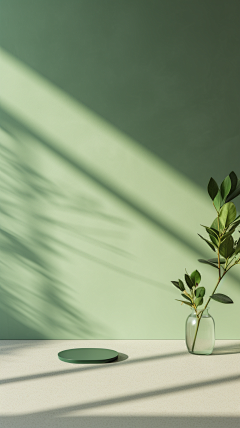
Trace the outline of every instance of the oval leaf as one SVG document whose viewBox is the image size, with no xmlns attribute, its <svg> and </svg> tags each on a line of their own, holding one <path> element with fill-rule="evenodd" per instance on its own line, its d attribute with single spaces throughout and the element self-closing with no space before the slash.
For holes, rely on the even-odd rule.
<svg viewBox="0 0 240 428">
<path fill-rule="evenodd" d="M 196 270 L 193 272 L 192 273 L 190 277 L 192 282 L 194 286 L 197 286 L 201 281 L 201 274 Z"/>
<path fill-rule="evenodd" d="M 213 294 L 210 298 L 216 301 L 227 304 L 233 303 L 232 299 L 229 297 L 225 295 L 220 293 L 215 293 L 217 294 Z"/>
<path fill-rule="evenodd" d="M 222 233 L 223 229 L 224 231 L 224 226 L 220 219 L 218 221 L 218 217 L 217 219 L 216 217 L 211 226 L 211 229 L 216 229 L 216 230 L 220 232 L 218 233 Z"/>
<path fill-rule="evenodd" d="M 240 193 L 240 181 L 239 179 L 235 190 L 227 196 L 226 201 L 227 202 L 231 201 L 233 199 L 239 195 Z"/>
<path fill-rule="evenodd" d="M 195 295 L 197 296 L 195 297 L 204 297 L 205 293 L 205 288 L 203 287 L 199 287 L 196 291 Z"/>
<path fill-rule="evenodd" d="M 219 251 L 222 256 L 226 259 L 232 256 L 235 250 L 234 247 L 234 242 L 232 236 L 230 236 L 224 240 L 221 244 L 219 248 Z"/>
<path fill-rule="evenodd" d="M 201 297 L 197 297 L 194 301 L 194 302 L 196 306 L 197 307 L 203 304 L 203 298 Z"/>
<path fill-rule="evenodd" d="M 208 228 L 213 232 L 211 233 L 214 233 L 217 238 L 219 238 L 219 234 L 218 227 L 216 228 L 218 229 L 216 229 L 212 227 Z"/>
<path fill-rule="evenodd" d="M 205 228 L 209 235 L 214 237 L 214 238 L 218 239 L 219 235 L 219 234 L 218 230 L 216 230 L 210 227 L 210 228 L 206 226 L 202 225 L 200 226 L 203 226 Z"/>
<path fill-rule="evenodd" d="M 218 265 L 218 258 L 211 258 L 213 259 L 208 259 L 209 262 L 213 263 L 217 263 Z M 220 264 L 224 264 L 225 263 L 225 259 L 221 258 L 220 259 Z"/>
<path fill-rule="evenodd" d="M 218 186 L 215 180 L 211 177 L 208 184 L 208 193 L 213 201 L 216 196 L 219 190 Z"/>
<path fill-rule="evenodd" d="M 220 187 L 221 196 L 224 201 L 225 199 L 229 193 L 231 188 L 231 180 L 229 176 L 227 176 L 222 183 Z"/>
<path fill-rule="evenodd" d="M 240 218 L 240 214 L 235 218 L 234 222 Z"/>
<path fill-rule="evenodd" d="M 234 252 L 236 255 L 240 252 L 240 238 L 237 243 L 237 245 Z"/>
<path fill-rule="evenodd" d="M 216 247 L 218 247 L 219 243 L 219 232 L 216 230 L 212 228 L 206 227 L 208 226 L 200 225 L 204 227 L 209 235 L 211 240 Z"/>
<path fill-rule="evenodd" d="M 217 230 L 215 232 L 215 229 L 207 227 L 208 226 L 204 226 L 209 235 L 214 236 L 212 237 L 218 238 L 219 234 Z"/>
<path fill-rule="evenodd" d="M 219 190 L 213 202 L 215 207 L 218 212 L 219 212 L 221 206 L 222 200 L 222 199 L 221 195 L 220 190 Z"/>
<path fill-rule="evenodd" d="M 217 247 L 219 246 L 219 240 L 215 237 L 211 235 L 210 234 L 210 238 L 213 244 Z"/>
<path fill-rule="evenodd" d="M 198 234 L 210 247 L 215 253 L 215 249 L 214 244 L 207 240 L 199 234 Z"/>
<path fill-rule="evenodd" d="M 192 304 L 189 303 L 185 301 L 181 301 L 181 300 L 176 299 L 174 300 L 179 301 L 191 307 L 192 307 Z"/>
<path fill-rule="evenodd" d="M 225 233 L 221 238 L 221 243 L 230 236 L 232 235 L 233 231 L 231 232 Z"/>
<path fill-rule="evenodd" d="M 238 180 L 237 176 L 233 170 L 229 175 L 229 176 L 231 180 L 231 191 L 230 189 L 229 195 L 231 195 L 236 188 L 237 186 Z"/>
<path fill-rule="evenodd" d="M 194 285 L 192 281 L 191 280 L 190 276 L 187 274 L 185 274 L 185 279 L 186 283 L 191 290 L 193 286 Z"/>
<path fill-rule="evenodd" d="M 233 233 L 235 230 L 240 224 L 240 220 L 236 221 L 236 218 L 235 221 L 231 223 L 227 231 L 227 233 Z"/>
<path fill-rule="evenodd" d="M 225 204 L 224 204 L 219 213 L 219 218 L 224 226 L 224 228 L 228 227 L 228 225 L 234 221 L 236 217 L 236 208 L 234 204 L 235 203 L 229 202 Z"/>
<path fill-rule="evenodd" d="M 178 281 L 171 281 L 174 286 L 178 288 L 178 289 L 182 291 L 180 288 Z"/>
<path fill-rule="evenodd" d="M 179 287 L 181 291 L 184 291 L 185 289 L 184 284 L 179 278 Z"/>
<path fill-rule="evenodd" d="M 192 303 L 191 299 L 190 298 L 190 297 L 183 293 L 181 295 L 185 298 Z"/>
<path fill-rule="evenodd" d="M 217 265 L 213 263 L 208 260 L 200 259 L 198 259 L 199 262 L 207 264 L 212 266 L 213 267 L 217 268 L 218 270 L 218 266 Z"/>
</svg>

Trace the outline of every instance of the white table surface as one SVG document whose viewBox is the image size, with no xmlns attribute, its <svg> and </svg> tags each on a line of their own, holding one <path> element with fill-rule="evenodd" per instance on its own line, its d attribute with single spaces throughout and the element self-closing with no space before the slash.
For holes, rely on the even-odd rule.
<svg viewBox="0 0 240 428">
<path fill-rule="evenodd" d="M 0 340 L 1 371 L 0 400 L 1 428 L 79 427 L 84 428 L 144 428 L 154 427 L 173 428 L 216 428 L 240 427 L 240 341 L 216 341 L 214 353 L 209 356 L 200 356 L 188 354 L 184 340 Z M 99 347 L 116 350 L 119 354 L 118 361 L 107 364 L 71 364 L 60 361 L 57 355 L 59 351 L 79 347 Z"/>
</svg>

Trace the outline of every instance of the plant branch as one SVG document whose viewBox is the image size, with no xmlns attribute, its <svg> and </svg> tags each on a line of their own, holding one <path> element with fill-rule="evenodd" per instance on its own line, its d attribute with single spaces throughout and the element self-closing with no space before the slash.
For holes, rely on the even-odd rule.
<svg viewBox="0 0 240 428">
<path fill-rule="evenodd" d="M 206 228 L 210 236 L 213 246 L 209 241 L 205 240 L 213 250 L 217 247 L 217 264 L 208 263 L 218 268 L 218 280 L 212 293 L 209 297 L 203 309 L 197 312 L 197 308 L 194 302 L 193 296 L 191 297 L 192 303 L 192 308 L 196 311 L 197 322 L 195 334 L 192 346 L 192 352 L 194 351 L 199 325 L 204 312 L 207 308 L 211 298 L 212 299 L 219 284 L 225 275 L 231 268 L 237 264 L 240 264 L 240 257 L 236 255 L 239 253 L 239 245 L 240 239 L 235 243 L 235 247 L 231 248 L 232 239 L 226 240 L 235 230 L 238 225 L 238 222 L 234 227 L 234 223 L 240 216 L 236 217 L 236 207 L 232 202 L 226 203 L 227 197 L 231 200 L 240 194 L 239 189 L 240 181 L 233 170 L 225 179 L 219 188 L 215 180 L 211 177 L 208 184 L 208 192 L 213 202 L 213 206 L 217 212 L 217 219 L 213 220 L 214 227 Z M 221 253 L 225 259 L 225 264 L 223 270 L 221 270 L 220 248 L 222 244 Z M 215 241 L 216 235 L 218 238 L 218 246 Z M 233 303 L 230 298 L 230 301 L 226 302 L 219 300 L 225 303 Z M 217 232 L 216 229 L 219 229 L 217 234 L 211 232 Z M 230 256 L 227 255 L 232 253 L 231 252 L 235 253 Z M 207 261 L 199 260 L 207 263 Z"/>
<path fill-rule="evenodd" d="M 195 344 L 198 331 L 201 318 L 202 318 L 203 313 L 206 309 L 210 301 L 211 297 L 210 296 L 206 304 L 199 317 L 198 318 L 196 330 L 192 347 L 192 353 L 194 350 Z M 219 247 L 218 249 L 218 259 L 219 277 L 217 283 L 212 293 L 213 294 L 214 294 L 220 282 L 226 273 L 227 271 L 224 272 L 222 276 L 221 275 L 221 267 L 220 260 Z"/>
</svg>

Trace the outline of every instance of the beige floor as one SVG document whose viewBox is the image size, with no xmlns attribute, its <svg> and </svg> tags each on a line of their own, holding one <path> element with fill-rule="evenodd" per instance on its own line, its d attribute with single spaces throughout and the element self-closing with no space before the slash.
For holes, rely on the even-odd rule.
<svg viewBox="0 0 240 428">
<path fill-rule="evenodd" d="M 207 356 L 199 356 L 188 354 L 184 341 L 148 340 L 87 340 L 11 341 L 1 340 L 0 344 L 1 360 L 0 411 L 1 415 L 0 428 L 41 428 L 45 427 L 118 428 L 151 428 L 155 427 L 172 428 L 217 428 L 240 427 L 240 341 L 217 341 L 213 355 Z M 102 347 L 116 350 L 120 356 L 118 361 L 109 364 L 85 365 L 75 365 L 62 362 L 57 357 L 58 351 L 78 347 Z"/>
</svg>

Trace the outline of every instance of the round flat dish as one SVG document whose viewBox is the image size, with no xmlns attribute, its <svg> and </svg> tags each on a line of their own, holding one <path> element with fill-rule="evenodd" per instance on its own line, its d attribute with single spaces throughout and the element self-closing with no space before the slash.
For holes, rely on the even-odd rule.
<svg viewBox="0 0 240 428">
<path fill-rule="evenodd" d="M 118 358 L 118 353 L 114 350 L 98 348 L 78 348 L 72 349 L 62 351 L 58 353 L 58 358 L 62 361 L 70 363 L 79 364 L 89 364 L 104 363 L 108 363 L 114 361 Z"/>
</svg>

